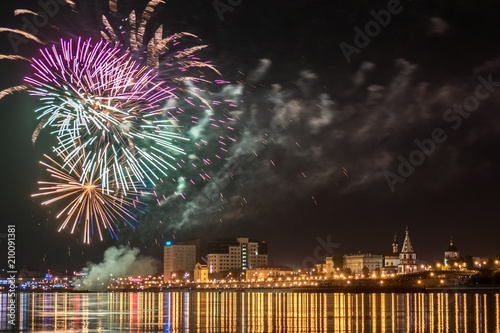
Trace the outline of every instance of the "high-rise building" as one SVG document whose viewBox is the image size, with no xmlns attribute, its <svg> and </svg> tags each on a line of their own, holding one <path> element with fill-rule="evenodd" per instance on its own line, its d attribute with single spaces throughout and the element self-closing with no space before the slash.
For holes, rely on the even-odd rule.
<svg viewBox="0 0 500 333">
<path fill-rule="evenodd" d="M 202 262 L 201 251 L 201 239 L 197 238 L 198 239 L 187 240 L 189 241 L 185 241 L 181 244 L 188 245 L 195 245 L 196 247 L 196 261 L 197 263 L 201 263 Z"/>
<path fill-rule="evenodd" d="M 268 264 L 267 245 L 264 241 L 251 240 L 248 238 L 238 238 L 235 240 L 222 240 L 208 244 L 208 249 L 207 262 L 209 273 L 217 273 L 232 270 L 245 270 L 249 268 L 254 268 L 266 265 Z"/>
<path fill-rule="evenodd" d="M 168 281 L 174 278 L 183 278 L 186 273 L 191 274 L 193 273 L 196 263 L 196 245 L 172 244 L 172 241 L 167 241 L 164 247 L 164 281 Z M 182 274 L 183 276 L 179 276 L 173 277 L 173 274 Z"/>
</svg>

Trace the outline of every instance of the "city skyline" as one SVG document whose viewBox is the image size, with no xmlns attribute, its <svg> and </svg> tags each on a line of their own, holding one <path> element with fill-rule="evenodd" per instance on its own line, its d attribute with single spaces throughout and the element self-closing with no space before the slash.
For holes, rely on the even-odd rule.
<svg viewBox="0 0 500 333">
<path fill-rule="evenodd" d="M 314 261 L 319 262 L 330 256 L 341 255 L 355 255 L 362 254 L 381 255 L 386 257 L 396 253 L 398 257 L 400 253 L 405 252 L 403 249 L 405 244 L 406 238 L 411 232 L 407 226 L 403 237 L 397 237 L 397 233 L 393 234 L 392 242 L 384 251 L 378 252 L 368 248 L 351 252 L 342 252 L 342 248 L 341 243 L 332 242 L 330 235 L 316 238 L 316 247 L 308 254 L 304 253 L 298 258 L 294 258 L 294 263 L 289 267 L 303 267 L 307 258 L 314 256 Z M 495 257 L 500 255 L 499 253 L 493 253 L 481 255 L 476 255 L 476 253 L 467 253 L 463 252 L 462 248 L 454 239 L 453 235 L 450 235 L 445 245 L 438 249 L 434 247 L 433 257 L 430 258 L 419 256 L 418 260 L 430 263 L 442 262 L 452 246 L 456 252 L 460 254 L 459 259 L 465 256 L 476 257 Z M 193 241 L 198 241 L 204 245 L 201 250 L 202 256 L 202 260 L 207 259 L 207 255 L 214 253 L 226 253 L 224 252 L 210 251 L 210 244 L 222 242 L 223 243 L 236 239 L 250 239 L 251 242 L 256 242 L 258 241 L 241 235 L 230 238 L 208 239 L 192 239 L 166 241 L 165 247 L 178 244 L 183 245 L 188 244 Z M 264 239 L 257 240 L 266 244 L 266 252 L 270 263 L 280 265 L 284 263 L 273 260 L 272 254 L 267 253 L 267 246 L 273 248 L 273 244 L 271 244 Z M 411 252 L 419 252 L 414 249 L 414 241 L 411 241 Z M 291 248 L 279 249 L 284 252 Z"/>
<path fill-rule="evenodd" d="M 377 251 L 373 248 L 362 248 L 354 244 L 348 247 L 359 250 L 344 251 L 341 243 L 334 242 L 330 235 L 315 238 L 314 246 L 309 253 L 302 253 L 296 257 L 287 257 L 283 260 L 274 255 L 274 251 L 279 252 L 292 252 L 293 246 L 282 248 L 278 248 L 266 240 L 257 240 L 251 237 L 242 237 L 242 235 L 226 238 L 207 239 L 203 238 L 172 240 L 168 240 L 163 244 L 161 253 L 157 255 L 147 255 L 147 261 L 153 264 L 147 267 L 149 273 L 152 268 L 160 273 L 164 271 L 166 263 L 167 249 L 172 250 L 177 246 L 182 247 L 186 245 L 192 247 L 192 266 L 198 263 L 207 265 L 210 263 L 209 254 L 226 252 L 210 251 L 210 244 L 233 242 L 237 239 L 250 239 L 250 242 L 261 242 L 265 244 L 266 261 L 264 267 L 269 261 L 270 265 L 281 265 L 297 269 L 311 269 L 315 265 L 323 263 L 329 257 L 369 255 L 380 256 L 386 261 L 391 260 L 390 256 L 395 254 L 398 259 L 403 250 L 405 237 L 398 237 L 394 232 L 391 244 L 387 244 L 382 251 Z M 500 253 L 491 253 L 481 254 L 464 252 L 461 245 L 456 242 L 451 234 L 444 246 L 435 247 L 431 257 L 423 255 L 418 249 L 414 249 L 415 240 L 411 240 L 411 249 L 418 254 L 417 262 L 427 264 L 445 263 L 446 254 L 450 249 L 450 241 L 452 241 L 459 255 L 457 259 L 472 260 L 477 257 L 481 259 L 500 257 Z M 93 266 L 102 264 L 99 259 L 87 261 L 85 265 L 75 265 L 66 267 L 54 265 L 45 269 L 39 269 L 35 267 L 26 267 L 26 273 L 32 274 L 37 271 L 43 275 L 47 271 L 69 272 L 92 268 Z M 133 262 L 126 261 L 127 265 L 133 266 L 137 252 L 125 246 L 116 247 L 112 246 L 109 250 L 125 253 L 135 253 Z M 116 264 L 121 259 L 116 255 Z M 140 271 L 134 270 L 136 274 L 141 275 Z M 170 261 L 173 254 L 169 254 Z M 183 249 L 180 254 L 184 256 Z M 105 266 L 113 263 L 107 262 Z M 272 252 L 267 252 L 269 247 Z"/>
</svg>

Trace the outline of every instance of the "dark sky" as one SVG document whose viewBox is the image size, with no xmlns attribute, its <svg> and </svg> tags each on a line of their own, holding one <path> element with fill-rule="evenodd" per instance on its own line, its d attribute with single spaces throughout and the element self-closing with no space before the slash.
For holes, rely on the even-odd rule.
<svg viewBox="0 0 500 333">
<path fill-rule="evenodd" d="M 473 101 L 480 78 L 500 82 L 500 3 L 496 1 L 403 1 L 387 25 L 347 61 L 339 45 L 344 42 L 354 46 L 355 26 L 364 31 L 366 23 L 375 20 L 370 12 L 388 9 L 388 1 L 308 1 L 304 0 L 246 1 L 224 13 L 222 22 L 211 0 L 167 0 L 152 21 L 164 24 L 168 32 L 186 31 L 198 35 L 209 47 L 198 54 L 201 58 L 211 60 L 233 86 L 222 94 L 239 100 L 239 142 L 232 147 L 225 162 L 242 166 L 229 183 L 216 190 L 208 185 L 205 190 L 210 199 L 224 197 L 205 204 L 187 200 L 153 208 L 133 233 L 125 229 L 119 242 L 111 239 L 90 246 L 81 244 L 81 236 L 57 231 L 59 224 L 52 211 L 30 197 L 43 175 L 38 161 L 47 148 L 43 143 L 31 144 L 31 134 L 37 124 L 33 113 L 37 101 L 22 94 L 7 97 L 0 101 L 2 155 L 2 231 L 7 223 L 17 225 L 18 264 L 33 269 L 79 269 L 87 260 L 98 261 L 107 246 L 131 243 L 145 254 L 161 258 L 161 243 L 174 237 L 179 240 L 200 237 L 206 242 L 218 238 L 248 236 L 268 241 L 271 261 L 283 264 L 299 264 L 314 253 L 319 237 L 340 243 L 336 253 L 368 252 L 385 254 L 391 250 L 392 236 L 397 232 L 401 245 L 405 226 L 409 227 L 418 258 L 432 260 L 440 259 L 451 235 L 462 254 L 485 256 L 500 253 L 499 190 L 500 156 L 500 83 L 464 118 L 450 110 L 457 104 Z M 429 140 L 437 128 L 446 136 L 404 182 L 397 182 L 392 191 L 386 179 L 388 172 L 397 174 L 401 158 L 408 160 L 411 153 L 418 149 L 415 140 Z M 1 60 L 0 89 L 19 84 L 30 68 L 25 64 Z M 89 23 L 85 32 L 61 12 L 54 19 L 65 29 L 39 32 L 55 39 L 61 34 L 91 33 L 95 23 Z M 2 2 L 1 25 L 18 28 L 23 25 L 12 13 L 23 5 Z M 14 53 L 5 32 L 0 37 L 0 51 L 4 54 Z M 36 45 L 25 44 L 19 54 L 30 56 L 36 55 Z M 228 172 L 223 167 L 213 171 L 213 179 L 222 179 Z M 126 12 L 140 2 L 124 1 L 119 9 Z M 38 11 L 40 5 L 25 3 L 27 8 Z M 243 92 L 235 93 L 238 81 Z"/>
</svg>

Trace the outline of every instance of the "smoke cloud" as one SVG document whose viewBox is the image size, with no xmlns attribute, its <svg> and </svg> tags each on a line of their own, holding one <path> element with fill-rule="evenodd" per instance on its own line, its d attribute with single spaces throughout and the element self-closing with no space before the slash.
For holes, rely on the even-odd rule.
<svg viewBox="0 0 500 333">
<path fill-rule="evenodd" d="M 148 276 L 156 273 L 159 264 L 156 259 L 148 257 L 143 257 L 139 255 L 139 249 L 122 246 L 118 247 L 111 247 L 106 250 L 104 254 L 104 258 L 101 263 L 97 263 L 88 262 L 86 267 L 81 270 L 87 272 L 87 276 L 83 278 L 79 278 L 74 281 L 75 289 L 79 290 L 94 291 L 106 291 L 112 278 L 135 276 Z"/>
</svg>

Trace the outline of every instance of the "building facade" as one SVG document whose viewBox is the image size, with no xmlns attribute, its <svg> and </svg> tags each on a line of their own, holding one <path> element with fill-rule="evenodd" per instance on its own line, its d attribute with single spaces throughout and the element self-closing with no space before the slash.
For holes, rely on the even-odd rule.
<svg viewBox="0 0 500 333">
<path fill-rule="evenodd" d="M 398 274 L 406 274 L 411 273 L 419 271 L 418 270 L 416 255 L 410 240 L 408 227 L 406 227 L 405 233 L 406 233 L 402 249 L 400 255 L 399 253 L 399 258 L 400 262 L 398 266 Z"/>
<path fill-rule="evenodd" d="M 281 265 L 266 265 L 256 268 L 250 268 L 246 270 L 246 280 L 248 281 L 262 279 L 266 279 L 272 277 L 274 278 L 287 276 L 293 274 L 294 270 L 290 267 L 285 266 Z"/>
<path fill-rule="evenodd" d="M 204 265 L 200 263 L 198 263 L 195 265 L 194 272 L 194 281 L 199 283 L 203 283 L 208 282 L 208 269 L 207 265 Z"/>
<path fill-rule="evenodd" d="M 399 263 L 400 265 L 399 249 L 397 241 L 397 237 L 395 233 L 394 238 L 392 245 L 392 252 L 391 254 L 384 257 L 384 267 L 382 271 L 383 274 L 388 275 L 395 273 L 397 273 L 398 267 Z"/>
<path fill-rule="evenodd" d="M 444 254 L 444 264 L 445 266 L 450 265 L 450 261 L 455 261 L 459 259 L 459 252 L 457 248 L 453 243 L 453 236 L 452 238 L 451 236 L 449 245 Z"/>
<path fill-rule="evenodd" d="M 335 272 L 335 268 L 334 261 L 332 256 L 328 257 L 326 257 L 324 263 L 316 264 L 315 267 L 314 267 L 317 273 L 327 275 L 333 275 Z"/>
<path fill-rule="evenodd" d="M 488 263 L 489 259 L 485 257 L 472 257 L 473 263 L 474 268 L 480 268 L 486 266 Z"/>
<path fill-rule="evenodd" d="M 355 255 L 348 255 L 344 256 L 344 269 L 349 267 L 352 275 L 359 275 L 363 274 L 363 270 L 365 267 L 371 272 L 382 269 L 384 262 L 384 256 L 380 255 L 364 254 L 359 254 Z"/>
<path fill-rule="evenodd" d="M 218 273 L 233 270 L 247 270 L 245 269 L 260 267 L 268 264 L 267 244 L 261 241 L 251 240 L 248 238 L 238 238 L 235 240 L 225 240 L 209 243 L 208 247 L 207 264 L 209 273 Z"/>
<path fill-rule="evenodd" d="M 175 278 L 172 274 L 183 273 L 183 274 L 187 273 L 191 274 L 194 270 L 196 263 L 196 245 L 175 245 L 168 241 L 164 247 L 164 281 L 168 281 Z"/>
<path fill-rule="evenodd" d="M 196 247 L 196 263 L 200 263 L 202 262 L 201 249 L 202 244 L 201 243 L 201 239 L 197 238 L 199 239 L 194 239 L 182 242 L 183 245 L 195 245 Z"/>
</svg>

